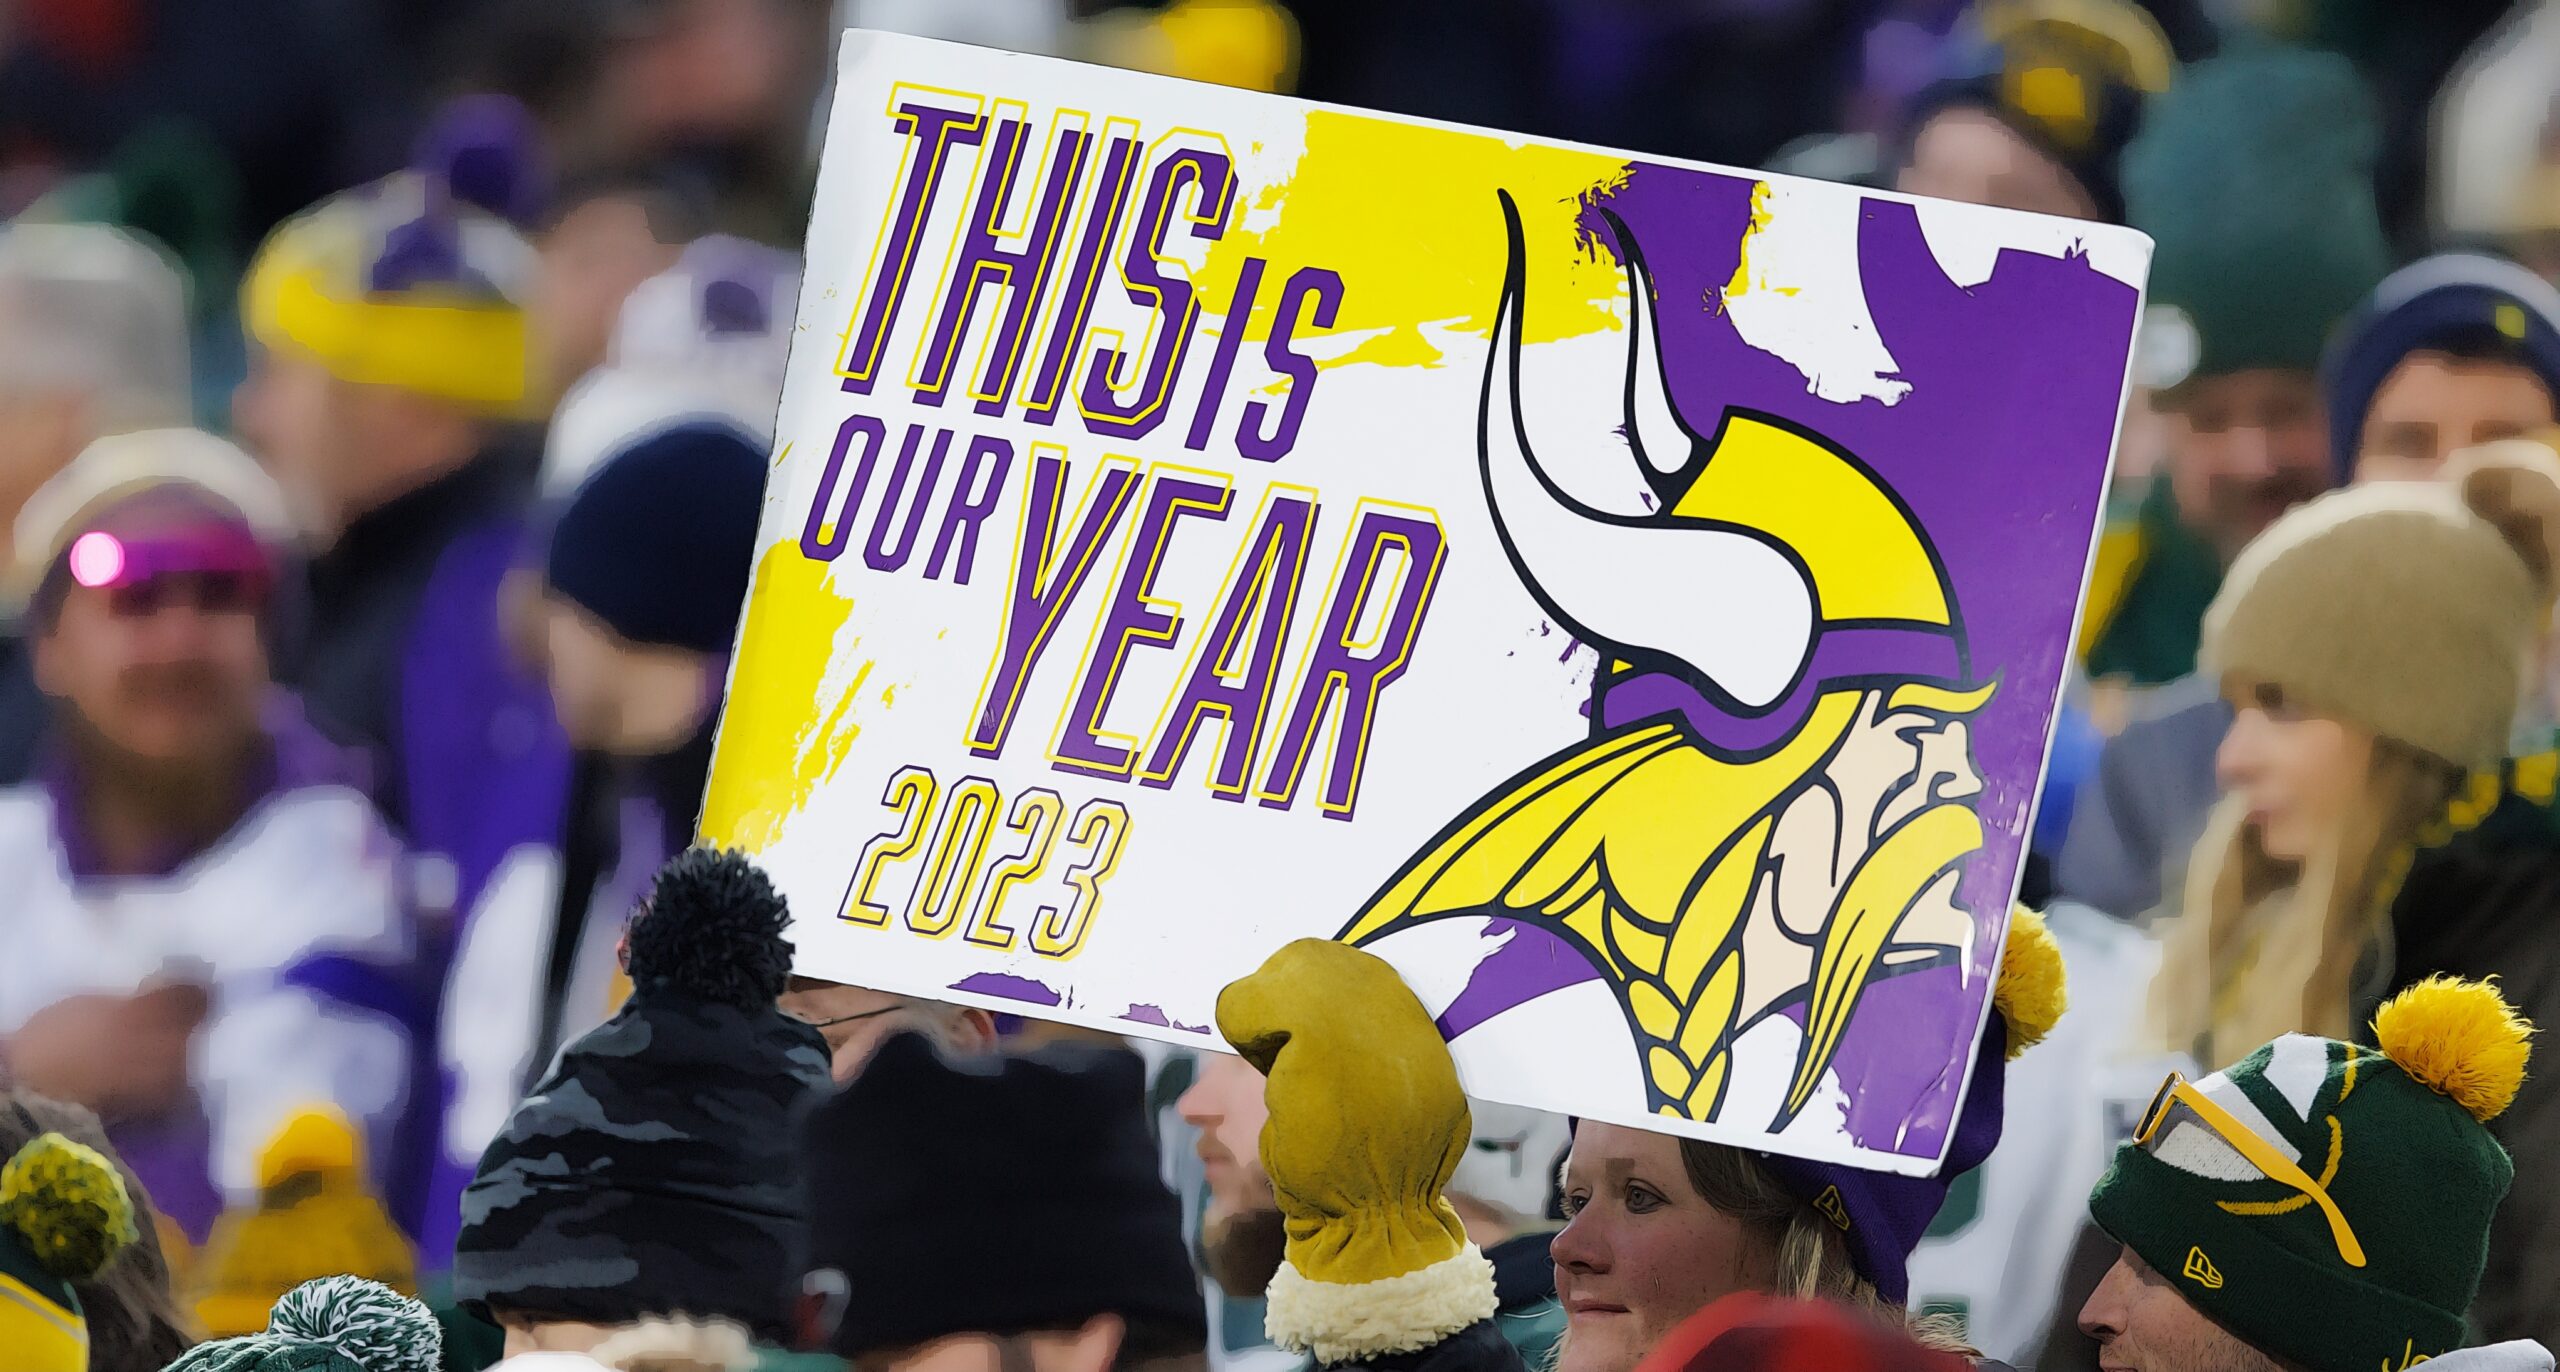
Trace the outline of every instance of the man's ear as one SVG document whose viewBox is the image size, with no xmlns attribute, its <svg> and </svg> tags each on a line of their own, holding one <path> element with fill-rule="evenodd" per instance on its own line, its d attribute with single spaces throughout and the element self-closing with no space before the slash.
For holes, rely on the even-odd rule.
<svg viewBox="0 0 2560 1372">
<path fill-rule="evenodd" d="M 993 1015 L 987 1010 L 974 1006 L 958 1007 L 959 1012 L 955 1020 L 957 1042 L 953 1046 L 964 1053 L 982 1053 L 993 1049 L 997 1041 L 997 1032 Z"/>
</svg>

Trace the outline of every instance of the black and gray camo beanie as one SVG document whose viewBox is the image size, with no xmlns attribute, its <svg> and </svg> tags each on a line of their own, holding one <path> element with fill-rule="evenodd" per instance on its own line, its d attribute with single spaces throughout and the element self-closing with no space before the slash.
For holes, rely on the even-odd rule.
<svg viewBox="0 0 2560 1372">
<path fill-rule="evenodd" d="M 632 997 L 613 1019 L 569 1045 L 488 1149 L 464 1195 L 454 1271 L 454 1297 L 485 1317 L 497 1310 L 609 1325 L 673 1313 L 734 1319 L 767 1338 L 781 1335 L 794 1252 L 805 1230 L 791 1125 L 805 1097 L 829 1084 L 828 1056 L 818 1032 L 774 1008 L 789 974 L 788 910 L 764 874 L 739 854 L 696 848 L 669 861 L 633 922 L 627 941 Z"/>
</svg>

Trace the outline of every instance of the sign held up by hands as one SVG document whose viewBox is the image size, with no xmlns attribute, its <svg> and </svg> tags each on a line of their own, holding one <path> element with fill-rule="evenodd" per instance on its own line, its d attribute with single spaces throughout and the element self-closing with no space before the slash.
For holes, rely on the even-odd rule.
<svg viewBox="0 0 2560 1372">
<path fill-rule="evenodd" d="M 1435 1017 L 1473 1094 L 1817 1158 L 1923 1174 L 1939 1164 L 1980 1034 L 2097 520 L 2149 245 L 2127 230 L 1565 145 L 900 37 L 852 33 L 842 54 L 756 566 L 703 816 L 704 838 L 753 850 L 791 900 L 803 973 L 1211 1047 L 1215 994 L 1294 937 L 1340 938 L 1388 958 Z"/>
</svg>

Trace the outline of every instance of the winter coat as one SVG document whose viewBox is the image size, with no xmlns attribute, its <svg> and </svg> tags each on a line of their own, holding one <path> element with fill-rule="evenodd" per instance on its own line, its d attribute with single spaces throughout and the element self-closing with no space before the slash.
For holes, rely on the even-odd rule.
<svg viewBox="0 0 2560 1372">
<path fill-rule="evenodd" d="M 478 587 L 457 580 L 455 565 L 478 536 L 519 527 L 531 484 L 532 458 L 512 438 L 501 441 L 460 468 L 358 517 L 309 565 L 307 622 L 278 674 L 302 693 L 314 718 L 337 734 L 375 750 L 382 768 L 378 799 L 395 826 L 408 827 L 413 800 L 410 768 L 427 755 L 409 735 L 413 703 L 453 714 L 494 702 L 445 700 L 425 683 L 413 682 L 420 639 L 434 635 L 439 613 L 458 600 L 477 600 Z M 447 656 L 483 645 L 450 641 L 435 646 Z M 514 726 L 511 721 L 486 716 L 476 723 L 484 731 Z M 521 534 L 499 534 L 506 556 L 513 555 Z M 547 715 L 525 723 L 547 726 Z"/>
<path fill-rule="evenodd" d="M 2560 754 L 2542 753 L 2508 761 L 2494 779 L 2483 773 L 2422 842 L 2393 901 L 2387 979 L 2377 979 L 2355 1007 L 2354 1022 L 2365 1024 L 2382 999 L 2432 974 L 2499 978 L 2500 989 L 2521 1014 L 2545 1027 L 2560 1025 L 2560 825 L 2553 796 L 2560 791 Z M 2491 1226 L 2487 1267 L 2471 1310 L 2472 1327 L 2485 1339 L 2560 1341 L 2560 1074 L 2545 1063 L 2529 1070 L 2519 1097 L 2489 1127 L 2516 1167 L 2515 1181 Z M 2047 1371 L 2094 1365 L 2094 1347 L 2072 1329 L 2072 1315 L 2114 1253 L 2114 1241 L 2105 1240 L 2068 1263 L 2039 1362 Z M 2142 1084 L 2139 1073 L 2104 1079 L 2094 1071 L 2069 1073 L 2091 1097 L 2086 1104 L 2066 1104 L 2066 1093 L 2046 1093 L 2045 1115 L 2062 1119 L 2097 1109 L 2117 1136 L 2129 1132 L 2144 1100 L 2125 1091 Z M 2045 1126 L 2023 1126 L 2016 1115 L 1991 1168 L 2030 1161 L 2014 1145 L 2047 1133 Z M 2028 1070 L 2051 1069 L 2060 1061 L 2049 1042 L 2021 1061 Z M 2085 927 L 2057 917 L 2053 924 L 2069 955 L 2074 947 L 2065 931 Z M 2077 1005 L 2063 1027 L 2079 1017 L 2083 1035 L 2095 1028 Z M 2073 985 L 2090 985 L 2074 961 Z M 2054 1204 L 2078 1212 L 2058 1194 Z"/>
<path fill-rule="evenodd" d="M 1345 1369 L 1361 1369 L 1365 1372 L 1534 1372 L 1499 1328 L 1497 1318 L 1479 1321 L 1439 1342 L 1416 1352 L 1383 1356 L 1361 1362 L 1331 1365 L 1335 1372 Z"/>
<path fill-rule="evenodd" d="M 1517 1235 L 1484 1252 L 1495 1271 L 1497 1308 L 1494 1324 L 1532 1372 L 1543 1372 L 1551 1363 L 1567 1319 L 1556 1292 L 1551 1252 L 1552 1232 Z"/>
<path fill-rule="evenodd" d="M 289 1117 L 316 1102 L 335 1103 L 381 1141 L 407 1100 L 406 987 L 398 972 L 415 957 L 414 929 L 401 893 L 401 855 L 363 788 L 361 763 L 313 730 L 281 692 L 266 711 L 267 751 L 254 798 L 228 832 L 194 852 L 171 853 L 160 871 L 130 876 L 102 872 L 82 827 L 79 770 L 65 751 L 41 753 L 34 780 L 0 790 L 0 871 L 11 875 L 8 954 L 0 957 L 0 1036 L 59 999 L 86 993 L 129 994 L 170 975 L 203 983 L 212 1003 L 189 1054 L 190 1099 L 163 1117 L 119 1121 L 110 1133 L 123 1159 L 148 1187 L 155 1207 L 200 1240 L 227 1199 L 244 1203 L 257 1195 L 258 1155 Z"/>
<path fill-rule="evenodd" d="M 411 1030 L 411 1074 L 422 1088 L 392 1152 L 394 1215 L 419 1235 L 426 1271 L 438 1271 L 451 1248 L 459 1193 L 480 1153 L 541 1065 L 546 1009 L 538 995 L 548 969 L 567 960 L 550 956 L 571 804 L 571 758 L 539 670 L 519 660 L 505 634 L 501 592 L 532 534 L 526 508 L 536 452 L 520 433 L 506 432 L 464 467 L 360 516 L 310 568 L 309 625 L 302 652 L 287 661 L 288 676 L 302 683 L 316 717 L 376 750 L 383 810 L 420 858 L 422 921 L 429 934 L 419 960 L 420 976 L 433 985 Z M 610 979 L 609 946 L 578 950 L 599 980 Z"/>
<path fill-rule="evenodd" d="M 2121 562 L 2127 579 L 2121 586 L 2093 586 L 2091 599 L 2101 623 L 2088 650 L 2085 665 L 2091 679 L 2125 677 L 2142 686 L 2164 683 L 2194 672 L 2204 613 L 2220 586 L 2223 567 L 2211 546 L 2180 522 L 2166 476 L 2157 479 L 2138 508 L 2133 554 Z"/>
<path fill-rule="evenodd" d="M 2082 785 L 2053 874 L 2054 893 L 2122 919 L 2135 918 L 2161 905 L 2167 875 L 2184 867 L 2218 794 L 2213 758 L 2232 721 L 2232 710 L 2219 696 L 2217 683 L 2198 674 L 2161 686 L 2144 700 L 2145 712 L 2102 747 L 2094 772 Z"/>
<path fill-rule="evenodd" d="M 1528 1372 L 1544 1372 L 1552 1363 L 1566 1324 L 1566 1315 L 1556 1295 L 1550 1249 L 1553 1233 L 1541 1232 L 1516 1236 L 1484 1251 L 1495 1272 L 1497 1308 L 1494 1319 L 1461 1332 L 1441 1347 L 1461 1341 L 1482 1328 L 1491 1327 L 1516 1355 L 1516 1365 Z M 1433 1366 L 1427 1372 L 1465 1372 L 1460 1369 Z M 1322 1366 L 1311 1357 L 1303 1366 L 1311 1372 Z M 1419 1366 L 1406 1372 L 1425 1372 Z"/>
<path fill-rule="evenodd" d="M 2438 972 L 2476 979 L 2494 974 L 2510 1003 L 2544 1029 L 2524 1084 L 2513 1105 L 2489 1124 L 2515 1164 L 2514 1183 L 2492 1226 L 2488 1265 L 2471 1311 L 2474 1328 L 2487 1340 L 2533 1339 L 2560 1347 L 2560 1060 L 2560 824 L 2551 809 L 2560 756 L 2548 753 L 2511 763 L 2497 806 L 2476 827 L 2418 855 L 2394 905 L 2391 992 Z"/>
<path fill-rule="evenodd" d="M 52 702 L 35 684 L 32 667 L 32 646 L 17 627 L 0 629 L 0 784 L 14 785 L 29 776 L 40 741 L 52 715 Z"/>
</svg>

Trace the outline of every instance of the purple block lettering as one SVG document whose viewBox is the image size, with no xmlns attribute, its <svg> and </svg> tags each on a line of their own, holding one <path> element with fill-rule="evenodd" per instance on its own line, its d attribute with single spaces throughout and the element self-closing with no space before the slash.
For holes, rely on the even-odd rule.
<svg viewBox="0 0 2560 1372">
<path fill-rule="evenodd" d="M 1170 787 L 1202 722 L 1213 713 L 1225 723 L 1209 787 L 1215 796 L 1241 801 L 1289 630 L 1317 510 L 1312 496 L 1273 492 L 1260 523 L 1239 562 L 1240 576 L 1226 591 L 1139 781 L 1157 789 Z M 1248 620 L 1253 624 L 1249 641 L 1243 633 Z"/>
<path fill-rule="evenodd" d="M 1124 401 L 1113 389 L 1113 379 L 1120 374 L 1123 355 L 1117 349 L 1096 349 L 1086 371 L 1080 401 L 1088 429 L 1098 434 L 1138 437 L 1151 432 L 1166 416 L 1173 386 L 1193 331 L 1198 302 L 1189 281 L 1177 272 L 1167 272 L 1160 254 L 1176 201 L 1186 186 L 1194 189 L 1194 209 L 1186 213 L 1194 238 L 1220 239 L 1233 204 L 1235 180 L 1227 157 L 1218 151 L 1182 150 L 1157 167 L 1122 265 L 1127 291 L 1132 301 L 1151 306 L 1160 319 L 1150 358 L 1131 397 Z"/>
<path fill-rule="evenodd" d="M 908 496 L 908 478 L 925 425 L 910 423 L 886 484 L 865 554 L 866 564 L 877 571 L 895 571 L 902 568 L 912 553 L 952 437 L 950 429 L 936 429 L 922 477 Z M 901 526 L 895 519 L 902 500 L 906 502 L 906 516 Z"/>
<path fill-rule="evenodd" d="M 885 441 L 885 429 L 880 419 L 857 413 L 844 420 L 819 481 L 800 541 L 805 558 L 830 563 L 846 548 L 877 454 Z M 844 502 L 832 522 L 827 518 L 850 443 L 858 434 L 867 440 Z"/>
<path fill-rule="evenodd" d="M 1151 597 L 1153 584 L 1176 520 L 1189 514 L 1224 520 L 1233 494 L 1226 485 L 1170 475 L 1153 479 L 1145 509 L 1096 640 L 1096 646 L 1056 746 L 1055 766 L 1060 770 L 1083 775 L 1125 777 L 1134 763 L 1135 750 L 1102 739 L 1098 733 L 1128 651 L 1138 645 L 1165 647 L 1175 640 L 1182 620 Z"/>
<path fill-rule="evenodd" d="M 1260 257 L 1249 257 L 1240 264 L 1235 291 L 1222 323 L 1220 336 L 1185 444 L 1186 448 L 1197 451 L 1206 447 L 1237 354 L 1249 325 L 1251 310 L 1266 264 Z"/>
<path fill-rule="evenodd" d="M 1088 577 L 1099 550 L 1130 502 L 1140 473 L 1127 460 L 1109 461 L 1094 481 L 1076 529 L 1063 550 L 1054 546 L 1069 463 L 1062 451 L 1035 447 L 1033 469 L 1015 561 L 1003 641 L 980 704 L 968 746 L 978 756 L 994 757 L 1001 752 L 1037 657 L 1049 640 L 1065 607 Z"/>
<path fill-rule="evenodd" d="M 1005 311 L 989 344 L 989 368 L 980 388 L 980 414 L 1001 414 L 1076 184 L 1081 175 L 1088 138 L 1081 132 L 1067 129 L 1060 134 L 1045 186 L 1019 249 L 1002 246 L 996 234 L 1011 196 L 1027 130 L 1020 120 L 1000 123 L 987 157 L 991 170 L 982 181 L 974 209 L 964 230 L 942 307 L 918 373 L 917 401 L 939 406 L 984 285 L 1002 286 L 1007 296 Z"/>
<path fill-rule="evenodd" d="M 1364 508 L 1347 547 L 1334 590 L 1295 701 L 1258 795 L 1268 809 L 1290 806 L 1306 762 L 1338 692 L 1343 713 L 1319 807 L 1328 818 L 1351 820 L 1365 753 L 1383 688 L 1403 673 L 1411 657 L 1445 552 L 1445 535 L 1436 521 L 1375 508 Z M 1407 553 L 1397 592 L 1374 645 L 1361 651 L 1354 636 L 1390 545 Z"/>
<path fill-rule="evenodd" d="M 985 131 L 981 114 L 909 101 L 892 118 L 899 131 L 915 139 L 908 161 L 908 174 L 895 217 L 884 242 L 864 315 L 848 344 L 842 390 L 865 395 L 871 390 L 881 348 L 902 300 L 917 245 L 949 147 L 978 143 Z"/>
<path fill-rule="evenodd" d="M 1337 272 L 1321 267 L 1305 267 L 1293 274 L 1283 288 L 1264 350 L 1266 362 L 1276 374 L 1290 378 L 1275 429 L 1266 436 L 1261 432 L 1268 405 L 1258 399 L 1245 407 L 1236 439 L 1240 455 L 1256 461 L 1277 461 L 1294 447 L 1318 374 L 1312 359 L 1289 349 L 1303 309 L 1312 300 L 1304 319 L 1320 329 L 1333 325 L 1345 290 Z"/>
<path fill-rule="evenodd" d="M 999 437 L 973 436 L 926 569 L 927 579 L 940 580 L 956 536 L 959 545 L 955 584 L 968 585 L 981 525 L 991 514 L 1003 490 L 1014 452 L 1011 442 Z"/>
<path fill-rule="evenodd" d="M 1073 266 L 1057 295 L 1057 311 L 1043 359 L 1025 398 L 1025 419 L 1036 424 L 1053 424 L 1073 354 L 1081 339 L 1099 275 L 1125 212 L 1128 189 L 1141 145 L 1135 139 L 1119 138 L 1111 141 L 1093 190 L 1092 209 L 1087 216 Z"/>
</svg>

